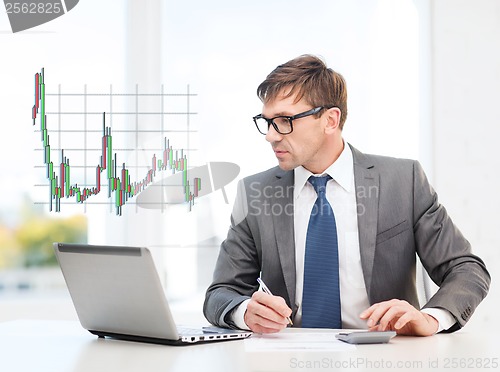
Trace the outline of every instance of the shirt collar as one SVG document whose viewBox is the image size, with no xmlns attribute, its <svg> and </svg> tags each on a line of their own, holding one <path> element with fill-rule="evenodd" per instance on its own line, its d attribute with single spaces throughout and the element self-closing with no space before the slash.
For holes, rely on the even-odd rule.
<svg viewBox="0 0 500 372">
<path fill-rule="evenodd" d="M 348 192 L 350 192 L 353 185 L 352 181 L 353 175 L 353 155 L 350 147 L 344 140 L 344 148 L 337 160 L 326 169 L 322 174 L 328 174 L 343 188 Z M 314 174 L 302 166 L 299 166 L 294 169 L 294 197 L 297 198 L 300 194 L 308 179 L 308 178 Z M 317 174 L 316 176 L 321 176 L 321 174 Z"/>
</svg>

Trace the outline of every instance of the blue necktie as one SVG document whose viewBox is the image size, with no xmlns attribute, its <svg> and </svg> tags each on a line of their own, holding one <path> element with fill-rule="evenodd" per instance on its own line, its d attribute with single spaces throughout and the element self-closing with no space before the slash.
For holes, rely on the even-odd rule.
<svg viewBox="0 0 500 372">
<path fill-rule="evenodd" d="M 338 244 L 335 217 L 332 209 L 326 198 L 326 185 L 331 176 L 317 177 L 311 176 L 309 180 L 318 195 L 312 210 L 308 226 L 306 241 L 304 269 L 304 279 L 302 305 L 302 328 L 342 328 L 341 317 L 339 278 Z"/>
</svg>

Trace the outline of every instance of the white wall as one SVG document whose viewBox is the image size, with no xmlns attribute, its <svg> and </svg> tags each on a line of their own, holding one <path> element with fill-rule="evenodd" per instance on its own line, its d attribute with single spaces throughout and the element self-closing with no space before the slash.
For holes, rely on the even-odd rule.
<svg viewBox="0 0 500 372">
<path fill-rule="evenodd" d="M 434 0 L 432 4 L 433 76 L 433 142 L 433 184 L 444 204 L 457 225 L 472 244 L 474 252 L 484 259 L 492 277 L 490 293 L 471 320 L 469 330 L 478 327 L 485 329 L 496 319 L 495 314 L 500 298 L 495 281 L 500 263 L 500 249 L 499 218 L 500 200 L 497 196 L 500 182 L 500 158 L 498 154 L 500 131 L 500 0 Z"/>
</svg>

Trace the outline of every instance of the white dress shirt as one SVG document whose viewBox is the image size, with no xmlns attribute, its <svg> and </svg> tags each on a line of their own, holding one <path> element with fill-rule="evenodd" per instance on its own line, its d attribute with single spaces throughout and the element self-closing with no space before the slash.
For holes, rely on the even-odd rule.
<svg viewBox="0 0 500 372">
<path fill-rule="evenodd" d="M 333 178 L 327 182 L 326 196 L 334 212 L 337 227 L 339 258 L 339 275 L 341 299 L 342 327 L 360 329 L 367 328 L 366 321 L 359 318 L 359 314 L 370 306 L 367 293 L 361 264 L 358 229 L 356 194 L 354 178 L 353 157 L 350 147 L 345 142 L 344 149 L 338 159 L 321 174 L 314 176 L 329 175 Z M 315 190 L 308 180 L 312 173 L 300 165 L 294 171 L 294 222 L 296 258 L 296 303 L 298 310 L 293 324 L 300 327 L 301 323 L 305 248 L 307 229 L 311 211 L 317 197 Z M 449 311 L 433 308 L 422 310 L 436 318 L 439 323 L 439 331 L 450 328 L 456 321 Z M 232 320 L 240 329 L 249 329 L 244 320 L 244 316 L 249 300 L 245 300 L 232 314 Z"/>
<path fill-rule="evenodd" d="M 332 207 L 335 217 L 337 230 L 339 266 L 339 280 L 341 296 L 342 324 L 343 328 L 366 328 L 366 321 L 359 319 L 359 313 L 370 306 L 366 290 L 361 264 L 358 233 L 358 228 L 352 152 L 348 146 L 344 146 L 344 150 L 339 157 L 323 174 L 331 175 L 332 179 L 328 181 L 326 189 L 326 198 Z M 305 249 L 307 230 L 311 211 L 316 200 L 317 195 L 312 185 L 308 182 L 308 178 L 314 174 L 301 166 L 295 168 L 294 207 L 294 216 L 296 259 L 296 304 L 299 308 L 294 320 L 300 327 L 301 321 Z"/>
</svg>

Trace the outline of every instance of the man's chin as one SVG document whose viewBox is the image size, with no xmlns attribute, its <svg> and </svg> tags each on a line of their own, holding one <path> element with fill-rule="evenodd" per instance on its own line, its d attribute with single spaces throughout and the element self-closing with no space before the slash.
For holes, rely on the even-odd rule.
<svg viewBox="0 0 500 372">
<path fill-rule="evenodd" d="M 285 171 L 289 171 L 295 169 L 296 167 L 296 165 L 284 162 L 279 161 L 278 164 L 279 168 Z"/>
</svg>

